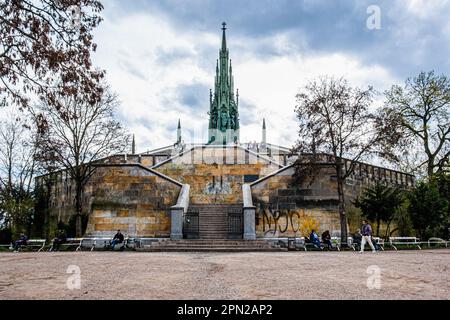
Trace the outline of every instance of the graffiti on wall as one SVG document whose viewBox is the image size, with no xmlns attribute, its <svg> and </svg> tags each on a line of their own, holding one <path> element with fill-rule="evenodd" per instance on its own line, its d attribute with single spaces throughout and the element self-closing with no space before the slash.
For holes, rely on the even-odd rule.
<svg viewBox="0 0 450 320">
<path fill-rule="evenodd" d="M 285 235 L 309 235 L 309 232 L 313 229 L 318 230 L 320 227 L 320 223 L 315 219 L 306 213 L 304 209 L 275 209 L 270 206 L 269 207 L 261 206 L 259 211 L 260 215 L 260 223 L 262 223 L 262 229 L 265 237 L 275 237 L 280 234 Z"/>
</svg>

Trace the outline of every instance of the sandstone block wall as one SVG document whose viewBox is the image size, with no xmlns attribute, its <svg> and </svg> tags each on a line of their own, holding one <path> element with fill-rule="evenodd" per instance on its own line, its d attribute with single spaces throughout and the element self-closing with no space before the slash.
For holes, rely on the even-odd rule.
<svg viewBox="0 0 450 320">
<path fill-rule="evenodd" d="M 118 228 L 126 235 L 134 237 L 170 237 L 170 207 L 176 204 L 181 186 L 143 168 L 135 166 L 110 166 L 98 168 L 96 174 L 91 179 L 90 186 L 94 188 L 92 192 L 91 211 L 86 234 L 93 236 L 111 236 Z"/>
<path fill-rule="evenodd" d="M 197 148 L 167 162 L 156 168 L 156 170 L 181 182 L 190 185 L 190 201 L 192 204 L 227 203 L 242 203 L 242 187 L 245 176 L 250 176 L 263 177 L 274 171 L 279 169 L 278 165 L 257 157 L 239 148 L 230 147 L 222 148 Z"/>
<path fill-rule="evenodd" d="M 305 236 L 301 231 L 301 227 L 304 221 L 314 219 L 320 223 L 319 233 L 328 230 L 333 233 L 337 233 L 340 229 L 340 225 L 335 183 L 329 179 L 332 172 L 325 169 L 315 180 L 313 184 L 296 187 L 291 186 L 293 170 L 293 168 L 288 168 L 273 176 L 256 184 L 251 187 L 252 191 L 253 203 L 256 207 L 256 223 L 257 237 L 282 237 Z"/>
</svg>

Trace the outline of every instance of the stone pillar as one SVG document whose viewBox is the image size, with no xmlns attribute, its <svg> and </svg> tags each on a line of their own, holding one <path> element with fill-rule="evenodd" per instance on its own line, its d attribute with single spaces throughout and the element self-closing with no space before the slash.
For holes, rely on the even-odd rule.
<svg viewBox="0 0 450 320">
<path fill-rule="evenodd" d="M 249 206 L 251 207 L 244 207 L 243 212 L 244 210 L 244 234 L 243 236 L 244 240 L 256 240 L 256 236 L 255 219 L 256 208 L 253 206 Z"/>
<path fill-rule="evenodd" d="M 178 240 L 183 238 L 183 218 L 184 208 L 182 207 L 172 207 L 171 210 L 171 229 L 170 236 L 171 240 Z"/>
<path fill-rule="evenodd" d="M 180 192 L 176 205 L 171 207 L 170 216 L 171 214 L 171 229 L 170 236 L 171 240 L 178 240 L 183 238 L 183 229 L 184 213 L 187 212 L 189 204 L 189 193 L 190 187 L 188 184 L 184 184 Z"/>
</svg>

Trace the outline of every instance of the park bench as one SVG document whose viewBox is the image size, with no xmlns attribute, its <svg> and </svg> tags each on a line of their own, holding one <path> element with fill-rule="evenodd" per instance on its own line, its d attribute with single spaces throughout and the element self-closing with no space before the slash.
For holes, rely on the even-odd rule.
<svg viewBox="0 0 450 320">
<path fill-rule="evenodd" d="M 94 237 L 90 238 L 83 238 L 81 241 L 80 247 L 83 248 L 89 248 L 90 251 L 94 251 L 97 248 L 105 249 L 109 247 L 112 240 L 112 238 L 100 237 Z M 123 243 L 117 245 L 117 247 L 123 247 L 125 243 L 125 239 Z"/>
<path fill-rule="evenodd" d="M 325 246 L 321 241 L 322 247 L 323 245 L 322 249 L 317 247 L 317 246 L 308 240 L 304 237 L 299 237 L 301 238 L 294 238 L 293 242 L 295 248 L 299 248 L 305 250 L 303 251 L 308 251 L 308 247 L 312 248 L 313 249 L 324 250 Z M 338 251 L 340 251 L 340 247 L 339 240 L 336 236 L 331 238 L 332 243 Z"/>
<path fill-rule="evenodd" d="M 386 250 L 385 249 L 384 247 L 385 243 L 384 239 L 383 239 L 379 237 L 372 237 L 372 242 L 375 246 L 375 244 L 379 245 L 382 251 Z M 354 243 L 354 242 L 352 237 L 348 237 L 348 243 L 351 248 L 355 251 L 359 250 L 361 248 L 357 248 L 357 246 L 360 246 L 360 243 Z M 368 244 L 367 245 L 368 247 Z"/>
<path fill-rule="evenodd" d="M 432 237 L 433 238 L 429 238 L 427 242 L 428 243 L 428 247 L 431 247 L 432 244 L 434 244 L 438 246 L 442 244 L 446 247 L 448 247 L 448 241 L 446 241 L 440 238 Z"/>
<path fill-rule="evenodd" d="M 339 251 L 341 250 L 341 241 L 340 237 L 335 236 L 331 237 L 332 246 L 333 244 L 336 248 L 338 252 Z"/>
<path fill-rule="evenodd" d="M 420 239 L 416 237 L 390 237 L 389 239 L 389 243 L 395 250 L 399 250 L 398 249 L 397 247 L 401 245 L 412 246 L 410 245 L 415 246 L 420 250 L 421 250 L 420 241 Z"/>
<path fill-rule="evenodd" d="M 76 246 L 75 252 L 76 251 L 80 251 L 82 246 L 83 238 L 67 238 L 64 242 L 60 244 L 60 247 L 64 246 L 68 247 L 72 246 Z M 52 244 L 49 250 L 49 251 L 53 251 L 54 244 L 52 241 Z"/>
<path fill-rule="evenodd" d="M 386 250 L 385 249 L 384 247 L 385 243 L 385 240 L 379 237 L 372 237 L 372 240 L 374 245 L 377 244 L 379 245 L 382 251 Z"/>
<path fill-rule="evenodd" d="M 39 252 L 43 250 L 45 246 L 46 242 L 46 240 L 44 239 L 28 239 L 26 245 L 21 245 L 18 250 L 20 251 L 20 249 L 25 248 L 35 248 L 39 249 L 36 251 Z"/>
<path fill-rule="evenodd" d="M 97 248 L 105 249 L 110 247 L 111 246 L 111 242 L 113 238 L 99 237 L 95 237 L 93 238 L 84 238 L 82 239 L 80 247 L 86 247 L 90 248 L 90 251 L 94 251 Z M 115 250 L 123 250 L 129 247 L 129 244 L 133 244 L 137 241 L 133 238 L 127 237 L 125 237 L 123 242 L 119 243 L 115 246 Z"/>
<path fill-rule="evenodd" d="M 14 246 L 13 245 L 12 243 L 8 244 L 0 244 L 0 249 L 5 248 L 7 248 L 2 250 L 12 250 L 10 249 Z"/>
</svg>

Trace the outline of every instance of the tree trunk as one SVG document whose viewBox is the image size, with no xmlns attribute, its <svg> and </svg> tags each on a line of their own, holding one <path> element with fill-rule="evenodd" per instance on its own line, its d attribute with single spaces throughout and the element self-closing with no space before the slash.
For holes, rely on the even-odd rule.
<svg viewBox="0 0 450 320">
<path fill-rule="evenodd" d="M 380 229 L 381 219 L 379 218 L 377 218 L 377 227 L 376 236 L 379 237 Z"/>
<path fill-rule="evenodd" d="M 432 175 L 433 177 L 434 171 L 434 158 L 429 158 L 427 165 L 427 172 L 429 179 Z"/>
<path fill-rule="evenodd" d="M 345 201 L 344 188 L 343 184 L 344 182 L 342 178 L 340 178 L 340 173 L 339 171 L 337 180 L 339 208 L 340 221 L 341 229 L 341 245 L 345 247 L 347 242 L 347 237 L 348 233 L 347 226 L 347 219 L 345 207 Z"/>
<path fill-rule="evenodd" d="M 81 237 L 82 235 L 82 218 L 81 220 L 82 214 L 82 201 L 83 187 L 81 183 L 82 182 L 76 181 L 76 192 L 75 205 L 76 225 L 76 237 Z"/>
<path fill-rule="evenodd" d="M 387 225 L 385 235 L 385 239 L 387 239 L 390 232 L 390 225 L 392 221 L 393 220 L 389 220 L 387 223 Z"/>
</svg>

